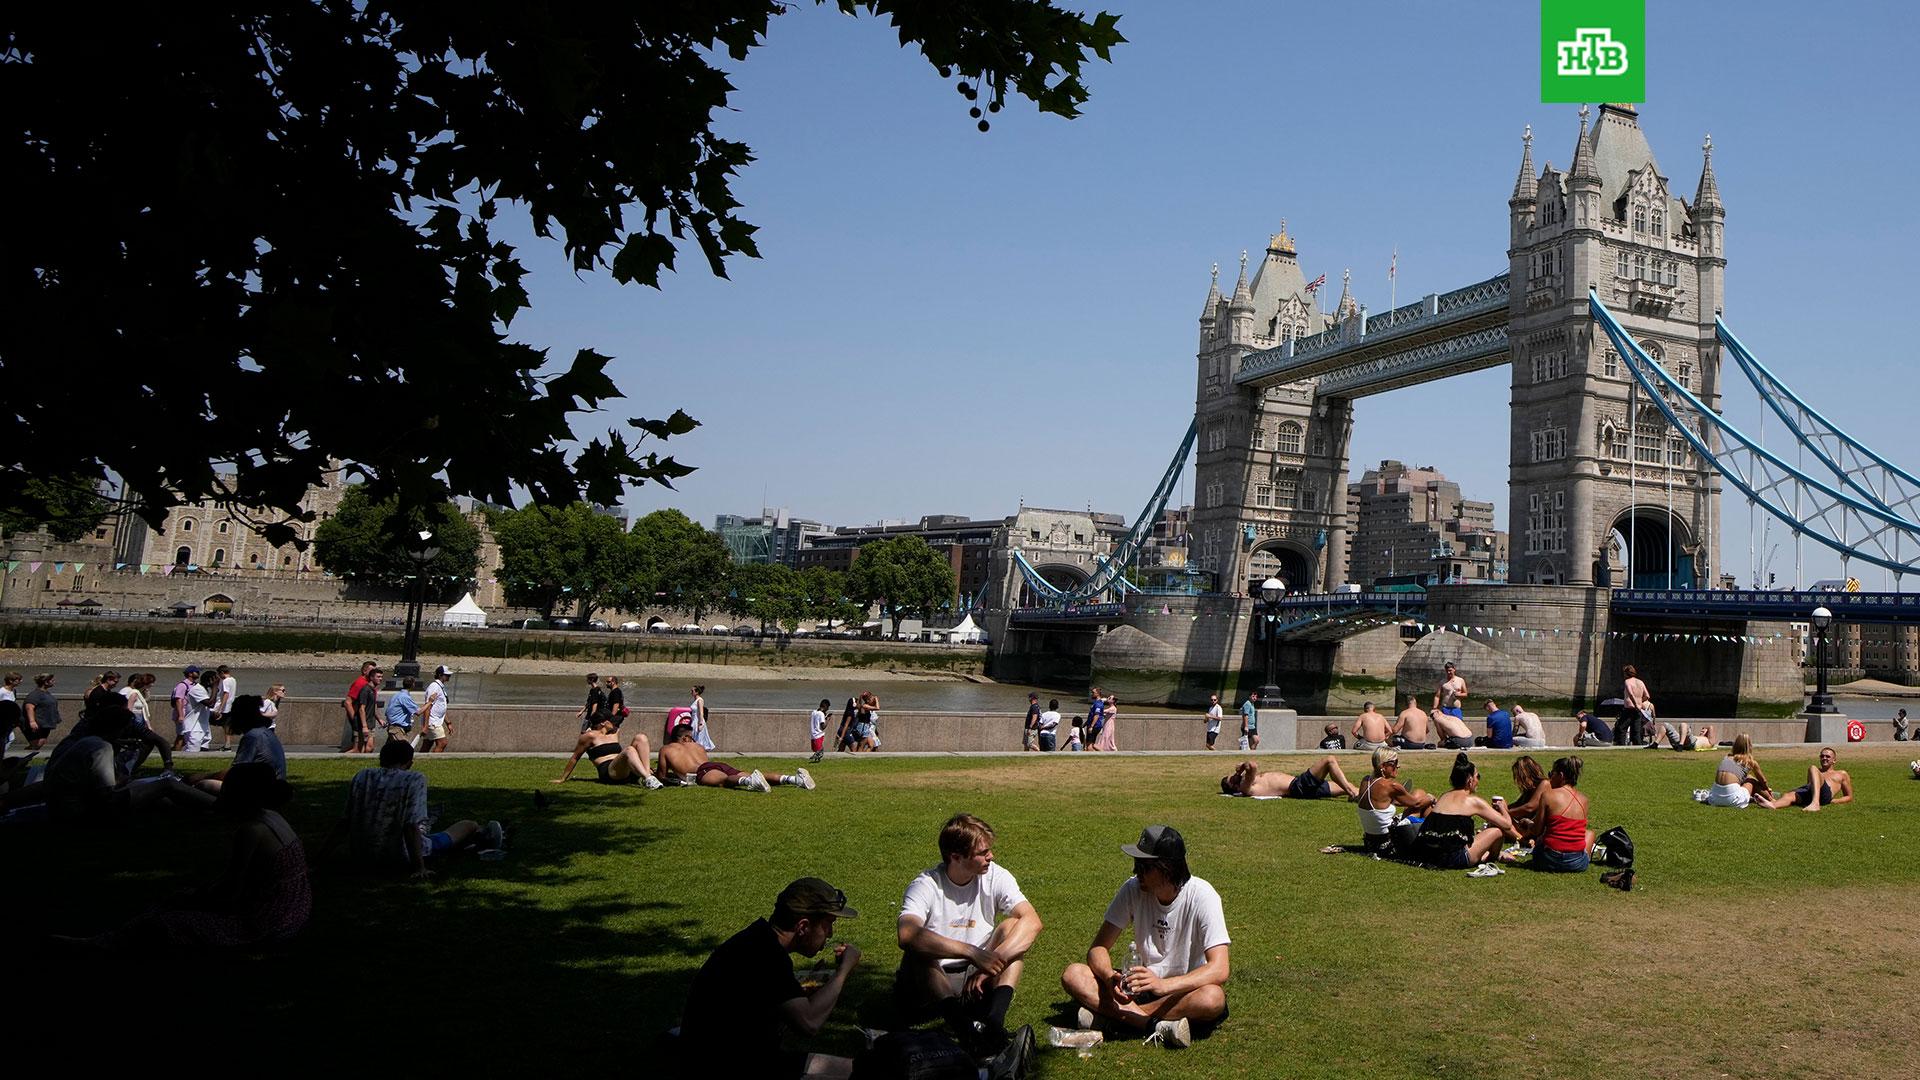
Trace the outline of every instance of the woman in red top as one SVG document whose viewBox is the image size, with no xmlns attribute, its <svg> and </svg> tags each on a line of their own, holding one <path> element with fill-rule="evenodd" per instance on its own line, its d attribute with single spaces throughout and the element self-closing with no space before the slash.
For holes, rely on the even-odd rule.
<svg viewBox="0 0 1920 1080">
<path fill-rule="evenodd" d="M 1540 813 L 1527 834 L 1534 840 L 1534 852 L 1530 865 L 1535 869 L 1552 872 L 1583 872 L 1589 867 L 1594 835 L 1588 826 L 1589 804 L 1587 797 L 1576 789 L 1583 762 L 1577 755 L 1556 759 L 1548 774 L 1546 787 L 1540 799 Z"/>
</svg>

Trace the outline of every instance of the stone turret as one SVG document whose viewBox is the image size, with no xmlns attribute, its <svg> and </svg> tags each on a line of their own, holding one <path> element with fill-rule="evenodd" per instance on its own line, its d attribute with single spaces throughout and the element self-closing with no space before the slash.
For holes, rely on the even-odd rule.
<svg viewBox="0 0 1920 1080">
<path fill-rule="evenodd" d="M 1533 223 L 1537 205 L 1537 185 L 1531 155 L 1532 138 L 1530 124 L 1523 133 L 1523 156 L 1514 190 L 1509 201 L 1511 220 L 1510 247 L 1518 247 L 1524 239 L 1527 230 Z"/>
<path fill-rule="evenodd" d="M 1243 249 L 1240 258 L 1240 273 L 1228 309 L 1229 324 L 1228 339 L 1231 344 L 1251 346 L 1253 339 L 1254 305 L 1246 274 L 1248 255 Z"/>
<path fill-rule="evenodd" d="M 1212 265 L 1210 285 L 1199 320 L 1200 326 L 1200 342 L 1203 348 L 1211 338 L 1217 322 L 1222 301 L 1222 297 L 1218 287 L 1219 266 L 1216 262 Z"/>
<path fill-rule="evenodd" d="M 1580 110 L 1580 130 L 1572 166 L 1568 175 L 1569 200 L 1572 206 L 1572 222 L 1575 227 L 1585 229 L 1598 229 L 1601 213 L 1602 178 L 1596 166 L 1588 129 L 1589 108 L 1583 104 Z"/>
<path fill-rule="evenodd" d="M 1701 255 L 1719 260 L 1724 267 L 1724 253 L 1722 245 L 1725 214 L 1712 165 L 1712 140 L 1709 133 L 1703 141 L 1703 166 L 1692 210 L 1694 226 L 1699 238 Z"/>
<path fill-rule="evenodd" d="M 1335 309 L 1334 318 L 1337 323 L 1344 324 L 1359 313 L 1359 306 L 1356 300 L 1351 296 L 1350 283 L 1351 269 L 1344 269 L 1342 277 L 1342 292 Z"/>
</svg>

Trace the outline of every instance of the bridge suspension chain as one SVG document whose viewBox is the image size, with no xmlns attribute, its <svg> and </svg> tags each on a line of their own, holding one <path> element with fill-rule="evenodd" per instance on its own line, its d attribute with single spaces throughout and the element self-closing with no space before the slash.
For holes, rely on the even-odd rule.
<svg viewBox="0 0 1920 1080">
<path fill-rule="evenodd" d="M 1643 392 L 1700 457 L 1755 503 L 1793 530 L 1849 558 L 1857 558 L 1900 575 L 1920 571 L 1920 527 L 1874 502 L 1863 501 L 1800 471 L 1764 448 L 1697 398 L 1644 352 L 1591 289 L 1589 309 L 1616 349 Z M 1712 443 L 1723 439 L 1725 444 L 1716 450 Z"/>
<path fill-rule="evenodd" d="M 1920 522 L 1920 480 L 1850 436 L 1811 407 L 1749 352 L 1722 320 L 1716 319 L 1716 332 L 1764 402 L 1806 448 L 1843 483 L 1871 503 L 1910 522 Z"/>
<path fill-rule="evenodd" d="M 1143 510 L 1128 532 L 1107 556 L 1095 558 L 1096 568 L 1086 581 L 1070 589 L 1062 589 L 1047 581 L 1028 561 L 1021 550 L 1015 548 L 1011 557 L 1027 583 L 1046 605 L 1055 607 L 1086 602 L 1112 591 L 1139 590 L 1124 578 L 1125 569 L 1133 564 L 1176 487 L 1180 475 L 1197 439 L 1197 418 L 1189 426 L 1176 452 Z"/>
</svg>

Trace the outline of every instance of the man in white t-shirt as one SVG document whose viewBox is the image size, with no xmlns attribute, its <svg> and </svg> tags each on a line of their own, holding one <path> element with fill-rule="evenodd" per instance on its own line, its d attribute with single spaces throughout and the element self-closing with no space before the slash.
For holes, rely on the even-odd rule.
<svg viewBox="0 0 1920 1080">
<path fill-rule="evenodd" d="M 234 699 L 237 695 L 237 680 L 227 665 L 220 665 L 217 669 L 219 683 L 210 706 L 211 723 L 222 728 L 222 752 L 232 752 L 232 734 L 226 728 L 226 715 L 231 710 Z"/>
<path fill-rule="evenodd" d="M 996 1053 L 1007 1044 L 1005 1017 L 1024 966 L 1023 959 L 1041 929 L 1041 920 L 1010 872 L 994 862 L 992 829 L 983 820 L 962 812 L 945 823 L 938 840 L 943 862 L 922 872 L 908 885 L 897 922 L 898 943 L 904 954 L 895 979 L 894 998 L 904 1022 L 917 1023 L 937 1015 L 945 1019 L 967 1049 L 978 1057 Z"/>
<path fill-rule="evenodd" d="M 1216 692 L 1211 697 L 1211 702 L 1206 715 L 1206 748 L 1213 751 L 1224 716 L 1223 709 L 1219 696 Z"/>
<path fill-rule="evenodd" d="M 422 711 L 425 717 L 423 728 L 423 752 L 436 753 L 445 751 L 450 729 L 446 720 L 447 698 L 447 683 L 453 672 L 442 664 L 436 668 L 434 678 L 427 686 L 424 705 Z"/>
<path fill-rule="evenodd" d="M 827 724 L 827 713 L 831 706 L 830 699 L 823 698 L 818 705 L 810 714 L 809 725 L 811 754 L 809 763 L 818 763 L 824 758 L 825 732 Z"/>
<path fill-rule="evenodd" d="M 1177 1048 L 1190 1045 L 1195 1027 L 1204 1035 L 1228 1017 L 1223 986 L 1229 976 L 1229 936 L 1219 895 L 1207 881 L 1190 875 L 1182 836 L 1172 826 L 1156 825 L 1144 829 L 1137 844 L 1120 849 L 1135 860 L 1135 873 L 1119 888 L 1089 949 L 1086 962 L 1071 964 L 1062 975 L 1062 986 L 1079 1007 L 1079 1026 L 1090 1027 L 1101 1021 L 1128 1029 L 1153 1030 L 1149 1040 Z M 1117 971 L 1110 951 L 1127 927 L 1135 929 L 1129 964 Z"/>
<path fill-rule="evenodd" d="M 214 695 L 203 683 L 196 681 L 189 686 L 185 700 L 186 711 L 185 744 L 182 749 L 187 752 L 206 752 L 210 747 L 210 712 Z"/>
</svg>

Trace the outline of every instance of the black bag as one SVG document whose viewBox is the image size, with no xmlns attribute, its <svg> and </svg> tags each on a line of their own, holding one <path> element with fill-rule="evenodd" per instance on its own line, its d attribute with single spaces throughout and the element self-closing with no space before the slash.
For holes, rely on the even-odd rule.
<svg viewBox="0 0 1920 1080">
<path fill-rule="evenodd" d="M 1635 850 L 1633 842 L 1623 827 L 1616 826 L 1603 833 L 1596 841 L 1594 858 L 1604 865 L 1622 868 L 1631 868 L 1634 863 Z"/>
<path fill-rule="evenodd" d="M 1415 854 L 1417 840 L 1422 823 L 1403 818 L 1388 828 L 1393 854 L 1396 858 L 1412 859 Z"/>
<path fill-rule="evenodd" d="M 977 1080 L 978 1068 L 973 1060 L 957 1042 L 939 1032 L 906 1030 L 893 1032 L 882 1036 L 856 1058 L 851 1074 L 854 1080 Z"/>
</svg>

